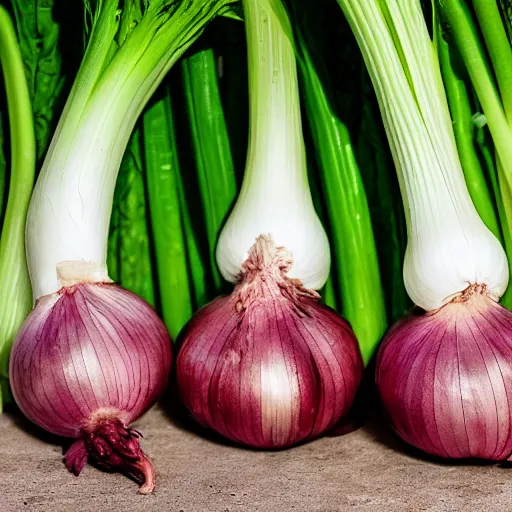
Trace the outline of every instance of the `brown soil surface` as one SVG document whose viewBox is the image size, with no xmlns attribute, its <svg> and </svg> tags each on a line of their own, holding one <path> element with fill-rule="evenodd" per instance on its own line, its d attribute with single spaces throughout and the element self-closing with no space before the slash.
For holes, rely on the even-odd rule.
<svg viewBox="0 0 512 512">
<path fill-rule="evenodd" d="M 17 413 L 7 413 L 0 417 L 0 480 L 2 484 L 0 512 L 45 511 L 101 512 L 105 511 L 234 512 L 275 512 L 295 511 L 318 512 L 351 511 L 391 512 L 398 511 L 512 511 L 512 468 L 498 465 L 449 463 L 428 458 L 405 446 L 376 417 L 358 430 L 341 437 L 326 437 L 304 445 L 280 452 L 259 452 L 228 445 L 215 438 L 202 435 L 181 424 L 172 421 L 162 409 L 155 407 L 133 426 L 145 433 L 144 448 L 153 459 L 158 473 L 157 488 L 153 495 L 143 496 L 137 494 L 137 484 L 122 475 L 104 473 L 88 465 L 79 477 L 68 474 L 62 462 L 62 449 L 58 439 L 46 435 L 33 427 Z"/>
</svg>

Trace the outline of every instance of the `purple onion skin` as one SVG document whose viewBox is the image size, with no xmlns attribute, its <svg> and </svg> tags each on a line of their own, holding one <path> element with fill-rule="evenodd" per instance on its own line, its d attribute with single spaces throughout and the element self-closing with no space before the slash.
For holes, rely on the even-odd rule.
<svg viewBox="0 0 512 512">
<path fill-rule="evenodd" d="M 450 303 L 432 314 L 412 315 L 398 322 L 387 335 L 378 352 L 376 371 L 376 380 L 381 399 L 389 415 L 394 429 L 406 442 L 428 453 L 445 458 L 476 458 L 500 461 L 509 458 L 512 452 L 512 313 L 480 292 L 477 287 L 476 291 L 469 291 L 463 299 Z"/>
<path fill-rule="evenodd" d="M 139 446 L 140 433 L 129 428 L 129 424 L 150 407 L 167 385 L 171 362 L 171 343 L 165 326 L 147 303 L 129 291 L 112 284 L 94 283 L 82 283 L 41 298 L 25 322 L 15 341 L 10 360 L 10 381 L 14 397 L 22 412 L 32 421 L 49 432 L 77 440 L 66 453 L 66 464 L 71 471 L 78 475 L 90 456 L 100 465 L 132 474 L 136 478 L 146 481 L 139 492 L 150 492 L 154 486 L 154 468 Z"/>
<path fill-rule="evenodd" d="M 182 400 L 197 421 L 236 442 L 259 448 L 273 449 L 287 447 L 318 436 L 335 425 L 351 406 L 363 375 L 363 364 L 356 338 L 350 326 L 331 309 L 317 303 L 317 294 L 302 288 L 299 282 L 285 278 L 285 268 L 268 270 L 268 262 L 256 261 L 253 253 L 245 267 L 245 273 L 231 296 L 218 298 L 198 311 L 186 327 L 177 360 L 177 379 Z"/>
</svg>

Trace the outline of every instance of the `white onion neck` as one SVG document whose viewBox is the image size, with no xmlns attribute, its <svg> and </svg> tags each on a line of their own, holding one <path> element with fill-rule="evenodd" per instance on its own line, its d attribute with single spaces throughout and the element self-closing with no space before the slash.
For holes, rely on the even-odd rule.
<svg viewBox="0 0 512 512">
<path fill-rule="evenodd" d="M 314 208 L 308 181 L 304 142 L 302 130 L 296 61 L 290 26 L 285 14 L 275 12 L 281 2 L 271 2 L 267 0 L 243 0 L 248 52 L 250 119 L 248 153 L 244 178 L 240 194 L 219 238 L 216 255 L 220 271 L 227 281 L 236 282 L 250 249 L 260 235 L 270 235 L 277 245 L 284 247 L 292 254 L 293 262 L 288 276 L 300 279 L 307 288 L 320 289 L 326 281 L 330 266 L 330 256 L 328 240 Z"/>
</svg>

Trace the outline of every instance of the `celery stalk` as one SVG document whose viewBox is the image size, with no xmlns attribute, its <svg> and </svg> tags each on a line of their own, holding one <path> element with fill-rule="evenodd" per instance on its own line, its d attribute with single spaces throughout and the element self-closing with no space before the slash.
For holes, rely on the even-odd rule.
<svg viewBox="0 0 512 512">
<path fill-rule="evenodd" d="M 331 271 L 325 285 L 323 289 L 322 296 L 324 304 L 328 306 L 337 311 L 339 307 L 337 303 L 337 300 L 335 291 L 335 287 L 333 279 L 333 274 Z"/>
<path fill-rule="evenodd" d="M 7 96 L 10 126 L 11 152 L 11 167 L 8 199 L 0 239 L 0 289 L 2 296 L 0 304 L 0 412 L 4 403 L 10 398 L 6 391 L 8 383 L 8 367 L 10 350 L 18 330 L 31 308 L 32 304 L 31 288 L 25 254 L 25 222 L 35 174 L 36 148 L 34 126 L 29 94 L 22 60 L 13 24 L 6 10 L 0 5 L 0 61 L 2 68 Z"/>
<path fill-rule="evenodd" d="M 210 261 L 210 270 L 216 293 L 221 290 L 222 280 L 215 259 L 215 249 L 218 235 L 236 196 L 236 182 L 227 129 L 220 97 L 214 51 L 207 48 L 184 59 L 182 64 L 183 78 L 195 157 L 199 191 L 203 205 Z"/>
<path fill-rule="evenodd" d="M 149 206 L 156 261 L 160 302 L 164 321 L 174 340 L 193 312 L 193 297 L 196 281 L 189 276 L 188 250 L 184 219 L 186 212 L 183 208 L 184 204 L 176 142 L 171 107 L 171 102 L 167 87 L 164 87 L 162 96 L 147 109 L 143 116 L 143 130 Z"/>
<path fill-rule="evenodd" d="M 3 132 L 3 116 L 0 110 L 0 234 L 1 232 L 1 227 L 3 223 L 5 204 L 6 195 L 7 175 L 6 161 L 4 152 L 5 150 L 5 140 Z M 1 88 L 0 92 L 3 92 Z"/>
<path fill-rule="evenodd" d="M 496 0 L 473 0 L 472 3 L 477 16 L 480 28 L 482 32 L 497 81 L 505 113 L 510 127 L 512 128 L 512 51 L 501 17 Z"/>
</svg>

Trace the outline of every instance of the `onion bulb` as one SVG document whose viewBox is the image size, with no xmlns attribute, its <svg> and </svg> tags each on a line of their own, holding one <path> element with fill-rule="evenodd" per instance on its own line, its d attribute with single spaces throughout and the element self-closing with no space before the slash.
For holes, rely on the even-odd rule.
<svg viewBox="0 0 512 512">
<path fill-rule="evenodd" d="M 276 247 L 270 237 L 261 235 L 257 240 L 243 265 L 238 283 L 230 296 L 218 298 L 198 311 L 184 331 L 182 344 L 177 359 L 177 377 L 180 394 L 186 406 L 198 422 L 237 442 L 260 448 L 282 448 L 316 437 L 334 426 L 350 408 L 363 375 L 363 364 L 356 338 L 350 326 L 331 309 L 318 303 L 319 294 L 303 287 L 300 281 L 286 276 L 293 262 L 291 254 L 282 247 Z"/>
<path fill-rule="evenodd" d="M 512 455 L 512 313 L 487 296 L 484 287 L 472 286 L 453 302 L 430 314 L 413 314 L 400 321 L 388 334 L 378 353 L 376 381 L 381 398 L 396 432 L 407 442 L 431 454 L 452 458 L 478 458 L 503 461 Z"/>
<path fill-rule="evenodd" d="M 79 475 L 89 457 L 101 466 L 126 472 L 142 482 L 141 493 L 151 492 L 155 484 L 155 473 L 151 462 L 140 449 L 139 442 L 140 433 L 130 428 L 129 424 L 140 416 L 154 401 L 166 386 L 171 362 L 171 346 L 167 330 L 149 305 L 139 297 L 113 284 L 95 283 L 82 283 L 61 289 L 58 293 L 42 297 L 25 322 L 15 341 L 10 361 L 10 381 L 14 397 L 22 412 L 32 421 L 49 432 L 76 440 L 65 455 L 67 468 Z"/>
</svg>

